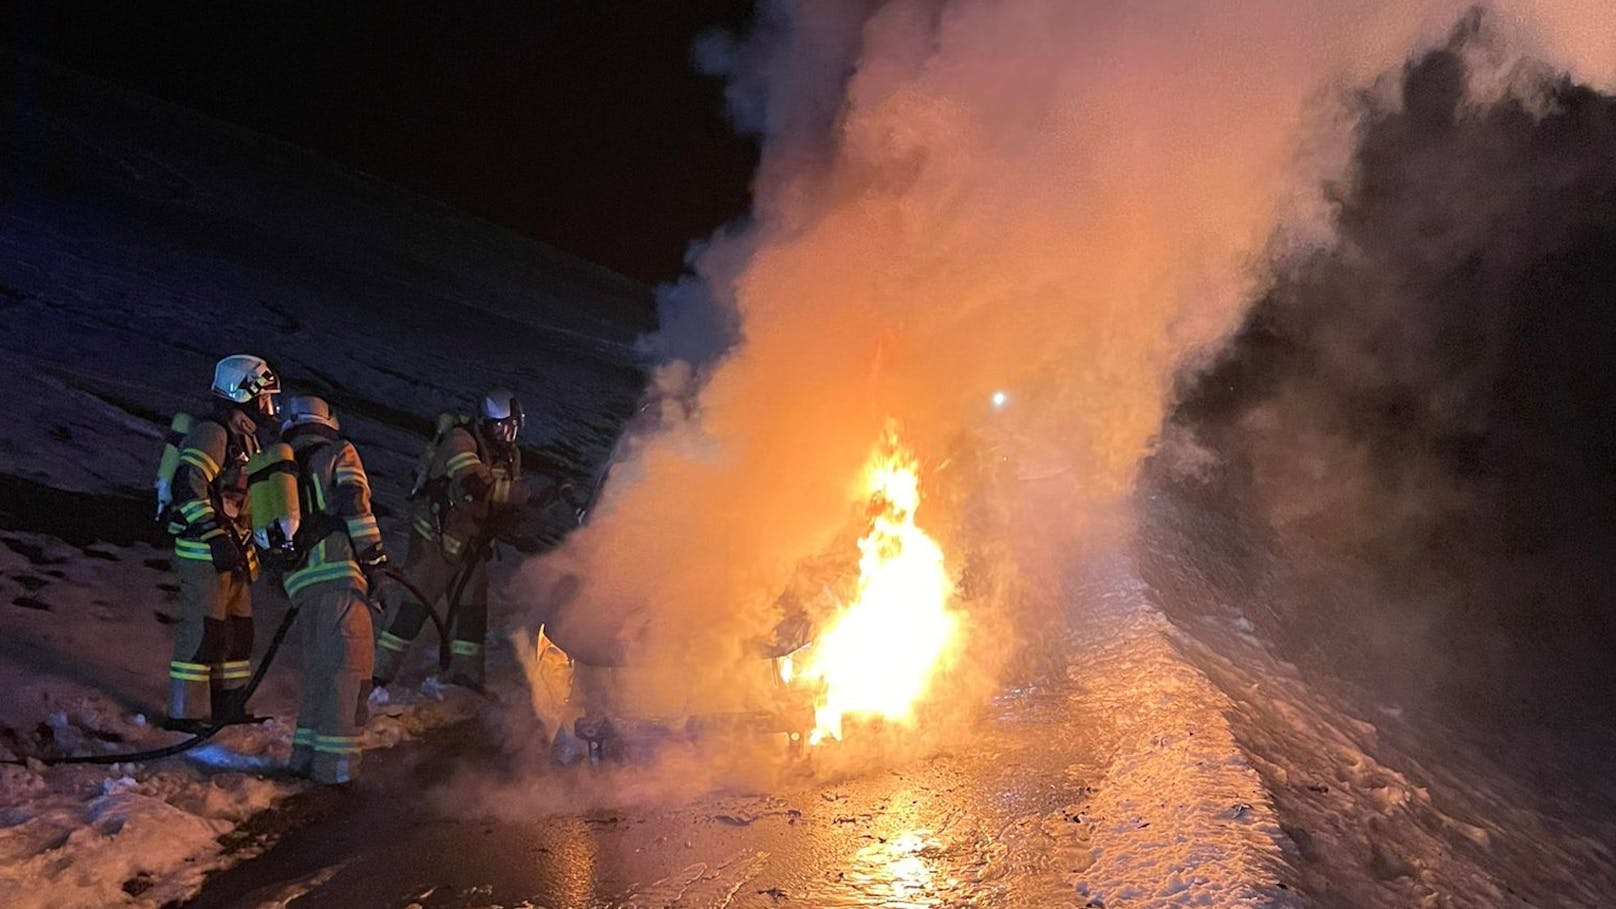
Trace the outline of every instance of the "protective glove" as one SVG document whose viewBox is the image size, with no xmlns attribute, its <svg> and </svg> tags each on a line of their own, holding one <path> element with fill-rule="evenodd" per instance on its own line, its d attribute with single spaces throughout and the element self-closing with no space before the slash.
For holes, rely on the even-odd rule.
<svg viewBox="0 0 1616 909">
<path fill-rule="evenodd" d="M 368 590 L 366 601 L 373 612 L 378 615 L 384 612 L 397 584 L 386 572 L 378 570 L 374 573 L 366 575 Z"/>
<path fill-rule="evenodd" d="M 208 543 L 213 566 L 218 574 L 223 574 L 245 570 L 247 565 L 246 558 L 241 546 L 229 532 L 223 532 L 208 539 Z"/>
<path fill-rule="evenodd" d="M 377 543 L 354 556 L 366 579 L 369 592 L 369 600 L 373 609 L 379 611 L 384 608 L 389 593 L 395 582 L 388 575 L 389 559 L 381 544 Z"/>
<path fill-rule="evenodd" d="M 520 479 L 513 482 L 506 500 L 503 504 L 512 508 L 523 506 L 529 502 L 533 494 L 533 487 L 526 479 Z"/>
<path fill-rule="evenodd" d="M 563 482 L 556 490 L 556 498 L 565 503 L 570 509 L 577 524 L 582 525 L 589 506 L 588 496 L 581 494 L 574 485 L 569 482 Z"/>
<path fill-rule="evenodd" d="M 382 544 L 378 542 L 356 554 L 355 559 L 367 575 L 373 572 L 378 572 L 389 566 L 389 558 Z"/>
</svg>

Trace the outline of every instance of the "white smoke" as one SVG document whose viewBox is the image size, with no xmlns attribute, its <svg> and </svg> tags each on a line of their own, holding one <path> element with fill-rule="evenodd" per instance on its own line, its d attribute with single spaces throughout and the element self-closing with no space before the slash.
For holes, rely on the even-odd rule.
<svg viewBox="0 0 1616 909">
<path fill-rule="evenodd" d="M 705 39 L 697 53 L 704 68 L 727 73 L 737 126 L 760 134 L 764 147 L 749 218 L 713 236 L 692 258 L 693 278 L 663 293 L 665 330 L 652 349 L 701 362 L 699 404 L 635 447 L 633 467 L 614 476 L 593 522 L 526 572 L 536 597 L 550 597 L 559 576 L 581 581 L 551 618 L 558 633 L 611 642 L 676 680 L 739 655 L 741 642 L 769 631 L 772 601 L 801 557 L 818 551 L 844 527 L 857 472 L 889 419 L 899 420 L 926 469 L 943 463 L 956 436 L 979 425 L 994 390 L 1012 389 L 1024 443 L 1060 468 L 1062 492 L 1015 504 L 1011 515 L 1046 541 L 1075 539 L 1092 509 L 1125 493 L 1158 428 L 1173 371 L 1235 325 L 1275 235 L 1304 239 L 1322 222 L 1317 182 L 1339 169 L 1349 137 L 1340 97 L 1446 33 L 1466 4 L 1271 0 L 1143 0 L 1126 4 L 1059 0 L 768 0 L 748 40 Z M 1500 10 L 1501 29 L 1597 82 L 1616 75 L 1616 23 L 1600 3 L 1519 2 Z"/>
</svg>

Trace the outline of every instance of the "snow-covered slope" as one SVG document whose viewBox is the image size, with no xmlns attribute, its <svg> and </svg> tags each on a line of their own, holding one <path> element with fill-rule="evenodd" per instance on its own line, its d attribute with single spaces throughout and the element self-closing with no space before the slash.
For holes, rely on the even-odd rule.
<svg viewBox="0 0 1616 909">
<path fill-rule="evenodd" d="M 1498 729 L 1490 741 L 1456 713 L 1407 707 L 1306 663 L 1293 663 L 1246 614 L 1259 604 L 1232 598 L 1217 583 L 1217 570 L 1198 560 L 1182 537 L 1166 542 L 1159 535 L 1164 519 L 1158 512 L 1137 557 L 1152 580 L 1150 597 L 1166 610 L 1176 651 L 1225 697 L 1223 711 L 1239 751 L 1255 770 L 1284 832 L 1286 880 L 1313 905 L 1331 907 L 1400 906 L 1606 906 L 1616 879 L 1616 826 L 1600 794 L 1581 788 L 1582 773 L 1569 767 L 1523 768 L 1502 744 L 1520 730 Z M 1190 511 L 1185 505 L 1158 498 L 1149 504 L 1153 509 Z M 1199 526 L 1208 533 L 1221 526 L 1203 519 Z M 1521 716 L 1523 728 L 1539 719 Z"/>
<path fill-rule="evenodd" d="M 523 398 L 532 418 L 528 442 L 560 471 L 581 473 L 607 450 L 641 383 L 631 344 L 654 320 L 649 288 L 338 167 L 292 147 L 38 63 L 11 61 L 11 89 L 0 98 L 0 354 L 10 378 L 0 390 L 0 417 L 6 425 L 0 472 L 79 492 L 145 492 L 160 424 L 176 409 L 203 407 L 212 360 L 244 350 L 266 356 L 295 388 L 328 394 L 366 455 L 387 505 L 434 412 L 467 405 L 489 384 L 511 385 Z"/>
</svg>

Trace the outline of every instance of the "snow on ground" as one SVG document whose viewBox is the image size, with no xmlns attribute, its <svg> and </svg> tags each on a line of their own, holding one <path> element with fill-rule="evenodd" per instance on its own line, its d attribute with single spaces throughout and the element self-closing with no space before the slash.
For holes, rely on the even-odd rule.
<svg viewBox="0 0 1616 909">
<path fill-rule="evenodd" d="M 207 872 L 251 853 L 227 836 L 236 826 L 307 784 L 284 775 L 297 694 L 298 657 L 291 646 L 279 658 L 252 702 L 256 712 L 274 717 L 264 724 L 230 728 L 186 755 L 146 764 L 0 767 L 0 907 L 158 905 L 193 893 Z M 143 543 L 125 547 L 95 544 L 80 548 L 48 536 L 10 530 L 0 536 L 0 690 L 0 759 L 116 754 L 166 746 L 185 738 L 153 727 L 160 715 L 176 596 L 165 553 Z M 478 706 L 474 697 L 434 688 L 427 677 L 420 686 L 402 687 L 394 703 L 378 708 L 366 733 L 367 749 L 387 748 L 467 715 Z M 260 641 L 266 642 L 285 614 L 286 603 L 261 583 L 255 590 Z"/>
<path fill-rule="evenodd" d="M 9 695 L 0 702 L 0 758 L 47 757 L 68 754 L 113 754 L 166 745 L 183 737 L 152 728 L 162 697 L 162 662 L 176 598 L 163 553 L 148 546 L 116 547 L 95 544 L 82 549 L 45 535 L 8 532 L 0 540 L 0 685 Z M 291 784 L 240 772 L 203 772 L 175 758 L 158 764 L 47 768 L 40 766 L 0 766 L 0 904 L 10 907 L 156 905 L 190 892 L 223 851 L 218 838 L 283 794 Z M 267 726 L 226 730 L 214 741 L 243 753 L 262 753 L 286 742 L 290 731 L 279 722 Z M 283 666 L 266 685 L 265 700 L 286 701 L 291 672 Z"/>
<path fill-rule="evenodd" d="M 643 382 L 632 344 L 653 320 L 648 288 L 266 138 L 41 63 L 7 60 L 28 89 L 1 97 L 0 186 L 0 424 L 0 738 L 0 757 L 122 752 L 170 744 L 180 737 L 158 730 L 177 597 L 164 542 L 150 524 L 149 488 L 163 432 L 173 412 L 205 409 L 212 362 L 228 353 L 259 352 L 281 372 L 291 389 L 327 395 L 367 463 L 388 544 L 403 555 L 406 478 L 436 412 L 469 406 L 491 385 L 511 386 L 527 404 L 529 465 L 560 480 L 585 478 L 608 451 Z M 219 837 L 301 784 L 272 776 L 288 750 L 298 662 L 294 636 L 252 704 L 276 719 L 257 727 L 228 729 L 192 755 L 138 767 L 0 767 L 0 907 L 156 905 L 194 890 L 205 870 L 239 858 Z M 472 709 L 469 699 L 429 688 L 380 708 L 367 734 L 372 747 L 393 744 Z M 286 608 L 284 598 L 263 581 L 254 590 L 260 656 Z M 531 546 L 566 527 L 565 508 L 528 516 L 522 534 Z"/>
<path fill-rule="evenodd" d="M 1146 598 L 1144 587 L 1116 560 L 1100 563 L 1084 576 L 1073 611 L 1072 674 L 1086 710 L 1115 724 L 1112 756 L 1091 802 L 1080 808 L 1090 831 L 1091 864 L 1077 878 L 1077 892 L 1093 906 L 1263 906 L 1302 905 L 1285 881 L 1285 855 L 1289 847 L 1272 800 L 1235 735 L 1229 699 L 1180 654 L 1172 642 L 1172 628 Z"/>
<path fill-rule="evenodd" d="M 1230 697 L 1232 727 L 1278 808 L 1287 834 L 1297 849 L 1295 881 L 1316 906 L 1609 906 L 1611 884 L 1616 882 L 1616 827 L 1582 818 L 1574 804 L 1549 805 L 1490 761 L 1476 746 L 1431 723 L 1413 727 L 1390 708 L 1366 715 L 1348 697 L 1329 691 L 1279 659 L 1239 620 L 1203 620 L 1172 635 L 1174 640 Z"/>
<path fill-rule="evenodd" d="M 1429 719 L 1412 722 L 1396 706 L 1372 703 L 1366 695 L 1323 676 L 1309 676 L 1279 657 L 1233 609 L 1175 617 L 1168 639 L 1225 697 L 1230 728 L 1276 809 L 1289 846 L 1287 879 L 1312 905 L 1335 907 L 1608 906 L 1616 877 L 1616 827 L 1589 816 L 1577 803 L 1545 797 L 1489 757 L 1485 747 Z"/>
</svg>

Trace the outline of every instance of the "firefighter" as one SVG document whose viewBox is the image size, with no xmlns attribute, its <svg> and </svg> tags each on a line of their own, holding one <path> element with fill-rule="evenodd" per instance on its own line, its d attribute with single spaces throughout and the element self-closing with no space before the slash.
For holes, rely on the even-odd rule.
<svg viewBox="0 0 1616 909">
<path fill-rule="evenodd" d="M 290 766 L 293 772 L 324 784 L 344 784 L 354 779 L 361 757 L 360 734 L 365 723 L 372 670 L 373 627 L 367 596 L 373 586 L 384 587 L 381 571 L 388 565 L 380 531 L 371 510 L 368 477 L 353 445 L 339 437 L 340 426 L 326 400 L 299 395 L 286 402 L 282 439 L 292 450 L 298 478 L 298 528 L 295 535 L 294 562 L 282 581 L 301 626 L 303 677 Z"/>
<path fill-rule="evenodd" d="M 249 586 L 259 572 L 254 550 L 248 544 L 244 464 L 260 450 L 260 426 L 274 418 L 281 382 L 263 359 L 248 355 L 233 355 L 217 362 L 211 389 L 215 407 L 210 415 L 194 422 L 178 447 L 179 456 L 172 480 L 173 503 L 165 509 L 169 531 L 175 535 L 174 565 L 180 588 L 180 615 L 169 673 L 169 695 L 164 728 L 195 734 L 215 724 L 246 722 L 244 688 L 250 678 L 254 630 Z"/>
<path fill-rule="evenodd" d="M 450 683 L 481 691 L 485 676 L 484 643 L 488 620 L 488 583 L 486 567 L 495 539 L 532 495 L 530 487 L 520 476 L 520 454 L 515 442 L 525 420 L 519 401 L 508 391 L 496 390 L 483 397 L 478 418 L 440 421 L 440 431 L 423 455 L 423 469 L 418 486 L 404 573 L 410 584 L 389 587 L 383 624 L 375 650 L 375 686 L 387 686 L 396 675 L 427 616 L 427 610 L 439 600 L 452 598 L 456 586 L 461 590 L 458 604 L 450 604 L 450 663 L 446 677 Z M 430 599 L 428 603 L 418 602 L 415 593 Z"/>
</svg>

